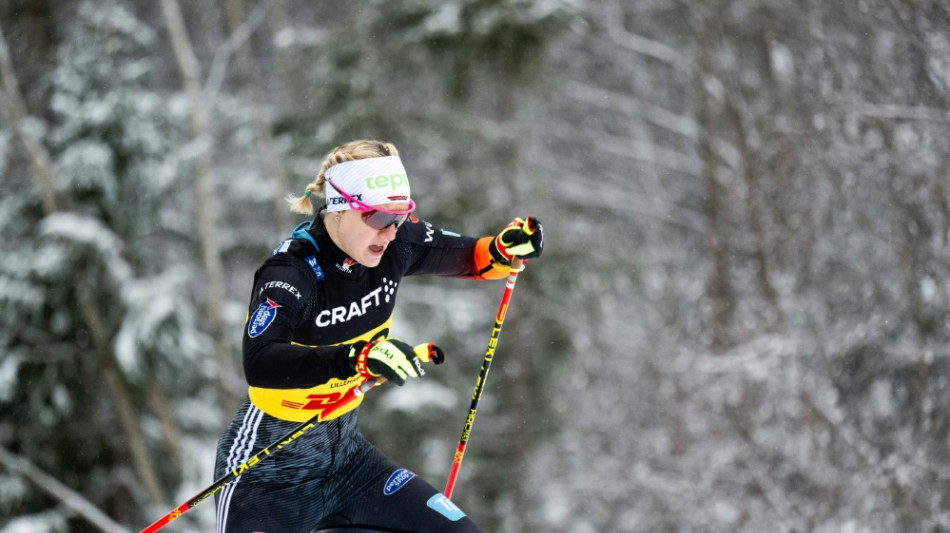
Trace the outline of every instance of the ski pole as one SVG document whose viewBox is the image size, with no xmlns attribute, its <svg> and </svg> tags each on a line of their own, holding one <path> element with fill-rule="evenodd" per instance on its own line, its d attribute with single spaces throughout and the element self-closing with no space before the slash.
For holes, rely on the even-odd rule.
<svg viewBox="0 0 950 533">
<path fill-rule="evenodd" d="M 295 427 L 283 437 L 260 451 L 236 468 L 227 473 L 199 493 L 144 529 L 139 533 L 151 533 L 157 531 L 219 491 L 248 470 L 274 453 L 291 443 L 316 425 L 323 418 L 329 417 L 364 394 L 368 390 L 385 382 L 384 377 L 369 380 L 357 387 L 352 388 L 330 407 Z"/>
<path fill-rule="evenodd" d="M 475 385 L 469 411 L 454 458 L 447 481 L 444 494 L 447 498 L 451 498 L 473 424 L 479 402 L 494 354 L 500 332 L 502 328 L 509 303 L 515 284 L 518 273 L 524 268 L 521 258 L 515 258 L 512 262 L 511 268 L 497 314 L 495 322 L 478 378 Z"/>
</svg>

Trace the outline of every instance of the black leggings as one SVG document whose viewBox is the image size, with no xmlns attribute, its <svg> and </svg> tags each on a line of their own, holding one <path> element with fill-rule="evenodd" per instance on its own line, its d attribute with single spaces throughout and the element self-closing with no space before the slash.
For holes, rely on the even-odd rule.
<svg viewBox="0 0 950 533">
<path fill-rule="evenodd" d="M 455 505 L 431 485 L 407 470 L 397 468 L 374 449 L 378 459 L 373 461 L 380 467 L 383 462 L 390 464 L 388 468 L 376 470 L 383 473 L 341 503 L 341 507 L 318 523 L 314 531 L 331 529 L 335 526 L 355 525 L 366 526 L 371 531 L 398 533 L 481 533 L 474 523 Z"/>
<path fill-rule="evenodd" d="M 354 414 L 320 424 L 287 447 L 248 470 L 216 495 L 218 511 L 218 533 L 309 533 L 320 530 L 330 531 L 339 526 L 349 533 L 356 533 L 352 526 L 364 526 L 365 530 L 392 533 L 481 533 L 480 529 L 457 507 L 436 489 L 410 471 L 397 467 L 358 433 Z M 273 419 L 247 402 L 239 411 L 219 443 L 215 478 L 277 439 L 296 424 Z"/>
</svg>

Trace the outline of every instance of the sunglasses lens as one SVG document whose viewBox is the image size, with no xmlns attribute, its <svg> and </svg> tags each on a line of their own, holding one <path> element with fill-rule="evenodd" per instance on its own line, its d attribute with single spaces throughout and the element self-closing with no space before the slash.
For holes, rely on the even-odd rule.
<svg viewBox="0 0 950 533">
<path fill-rule="evenodd" d="M 371 211 L 369 212 L 363 213 L 362 217 L 365 223 L 374 229 L 379 230 L 385 229 L 394 224 L 397 230 L 408 218 L 409 214 L 395 214 L 378 211 Z"/>
</svg>

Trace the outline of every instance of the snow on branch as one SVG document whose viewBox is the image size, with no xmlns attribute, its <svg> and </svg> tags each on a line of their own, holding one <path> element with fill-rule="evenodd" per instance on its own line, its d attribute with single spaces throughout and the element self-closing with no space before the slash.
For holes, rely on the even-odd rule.
<svg viewBox="0 0 950 533">
<path fill-rule="evenodd" d="M 693 118 L 675 113 L 624 93 L 591 86 L 576 80 L 571 80 L 566 83 L 566 94 L 576 100 L 591 105 L 616 111 L 621 111 L 630 116 L 641 116 L 648 122 L 654 125 L 693 140 L 697 139 L 700 129 L 697 123 Z"/>
<path fill-rule="evenodd" d="M 0 447 L 0 463 L 10 470 L 28 479 L 43 491 L 60 501 L 67 507 L 81 516 L 98 529 L 107 533 L 118 533 L 127 532 L 127 529 L 113 520 L 80 494 L 65 485 L 55 478 L 40 469 L 27 459 Z"/>
<path fill-rule="evenodd" d="M 678 68 L 686 66 L 689 62 L 686 56 L 682 55 L 669 45 L 629 32 L 623 25 L 624 18 L 622 13 L 621 2 L 614 1 L 607 4 L 604 20 L 608 30 L 608 34 L 613 42 L 624 49 L 668 63 Z"/>
<path fill-rule="evenodd" d="M 100 221 L 92 217 L 74 213 L 57 213 L 44 218 L 40 226 L 41 234 L 58 238 L 82 246 L 94 249 L 110 273 L 116 280 L 123 281 L 129 280 L 133 277 L 132 268 L 121 256 L 122 240 L 109 228 Z"/>
<path fill-rule="evenodd" d="M 921 106 L 909 106 L 893 104 L 878 104 L 867 102 L 848 102 L 843 104 L 850 110 L 868 117 L 893 120 L 906 120 L 926 122 L 950 123 L 950 111 L 937 108 Z"/>
</svg>

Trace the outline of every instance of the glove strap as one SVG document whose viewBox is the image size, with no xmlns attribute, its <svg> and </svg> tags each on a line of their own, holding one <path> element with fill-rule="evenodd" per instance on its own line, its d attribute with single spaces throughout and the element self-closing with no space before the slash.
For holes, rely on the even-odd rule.
<svg viewBox="0 0 950 533">
<path fill-rule="evenodd" d="M 508 265 L 514 257 L 509 253 L 507 249 L 512 243 L 506 243 L 503 241 L 504 231 L 495 237 L 490 250 L 494 262 L 504 265 Z"/>
<path fill-rule="evenodd" d="M 355 367 L 358 374 L 369 379 L 380 377 L 368 368 L 368 359 L 369 353 L 376 343 L 370 342 L 364 345 L 364 346 L 357 356 Z"/>
</svg>

